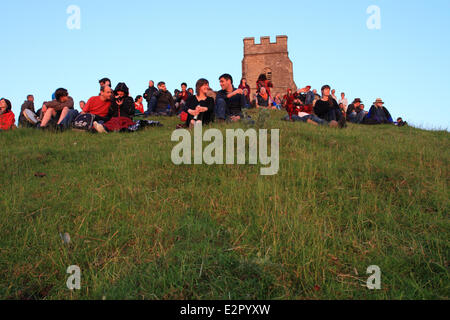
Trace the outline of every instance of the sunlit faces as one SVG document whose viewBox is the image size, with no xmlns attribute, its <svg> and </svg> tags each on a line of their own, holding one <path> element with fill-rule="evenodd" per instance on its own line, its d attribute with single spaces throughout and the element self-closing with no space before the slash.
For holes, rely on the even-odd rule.
<svg viewBox="0 0 450 320">
<path fill-rule="evenodd" d="M 231 80 L 230 79 L 226 79 L 222 77 L 219 81 L 220 81 L 220 85 L 222 89 L 222 90 L 229 91 L 232 86 Z"/>
</svg>

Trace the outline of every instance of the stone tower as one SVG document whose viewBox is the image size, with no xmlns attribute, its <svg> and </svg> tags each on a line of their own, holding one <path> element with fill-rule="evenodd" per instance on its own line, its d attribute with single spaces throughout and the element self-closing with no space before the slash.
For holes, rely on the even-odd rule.
<svg viewBox="0 0 450 320">
<path fill-rule="evenodd" d="M 297 88 L 293 78 L 293 64 L 288 55 L 287 36 L 277 36 L 275 44 L 270 42 L 270 37 L 261 37 L 261 44 L 255 44 L 255 38 L 244 38 L 244 58 L 242 63 L 243 77 L 246 78 L 252 92 L 252 97 L 256 90 L 256 83 L 260 74 L 264 73 L 271 82 L 273 83 L 274 87 L 271 91 L 273 96 L 278 93 L 284 95 L 288 88 L 296 91 Z"/>
</svg>

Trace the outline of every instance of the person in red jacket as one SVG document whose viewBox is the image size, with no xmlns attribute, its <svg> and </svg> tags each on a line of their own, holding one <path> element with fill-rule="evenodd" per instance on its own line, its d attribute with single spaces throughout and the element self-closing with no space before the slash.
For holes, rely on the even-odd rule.
<svg viewBox="0 0 450 320">
<path fill-rule="evenodd" d="M 109 120 L 108 115 L 111 104 L 111 98 L 113 93 L 111 88 L 108 86 L 101 86 L 100 96 L 95 96 L 90 98 L 82 110 L 82 114 L 87 114 L 87 113 L 95 115 L 95 121 L 99 122 L 100 121 L 106 122 Z"/>
<path fill-rule="evenodd" d="M 0 131 L 2 131 L 11 130 L 14 126 L 15 120 L 15 116 L 13 112 L 11 110 L 12 108 L 11 103 L 9 100 L 2 98 L 0 101 Z"/>
</svg>

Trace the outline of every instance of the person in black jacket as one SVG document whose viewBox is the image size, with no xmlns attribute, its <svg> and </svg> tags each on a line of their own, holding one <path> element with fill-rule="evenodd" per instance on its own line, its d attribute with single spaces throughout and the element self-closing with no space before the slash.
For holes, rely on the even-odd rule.
<svg viewBox="0 0 450 320">
<path fill-rule="evenodd" d="M 114 98 L 109 109 L 108 118 L 119 117 L 126 117 L 132 120 L 135 114 L 135 104 L 133 99 L 129 95 L 129 90 L 125 83 L 119 83 L 116 87 L 114 91 Z"/>
<path fill-rule="evenodd" d="M 155 112 L 153 111 L 155 110 L 150 110 L 151 102 L 151 100 L 154 95 L 158 90 L 154 85 L 154 81 L 150 80 L 152 81 L 149 81 L 149 87 L 145 92 L 143 95 L 144 99 L 147 101 L 147 113 Z"/>
<path fill-rule="evenodd" d="M 22 105 L 21 108 L 21 112 L 19 118 L 19 126 L 24 127 L 33 127 L 33 125 L 25 118 L 24 113 L 25 110 L 31 110 L 34 114 L 35 112 L 34 101 L 34 97 L 33 95 L 29 95 L 28 94 L 27 99 Z"/>
<path fill-rule="evenodd" d="M 346 125 L 346 121 L 340 110 L 339 106 L 335 99 L 331 96 L 330 92 L 331 88 L 328 85 L 324 85 L 321 90 L 322 90 L 322 98 L 315 103 L 314 110 L 315 114 L 320 118 L 327 121 L 338 121 L 341 128 Z"/>
<path fill-rule="evenodd" d="M 214 121 L 214 109 L 215 107 L 213 98 L 207 96 L 209 89 L 209 84 L 208 80 L 204 79 L 198 79 L 196 86 L 196 95 L 189 96 L 186 102 L 188 117 L 186 124 L 186 126 L 192 126 L 198 123 L 202 123 L 204 126 Z"/>
</svg>

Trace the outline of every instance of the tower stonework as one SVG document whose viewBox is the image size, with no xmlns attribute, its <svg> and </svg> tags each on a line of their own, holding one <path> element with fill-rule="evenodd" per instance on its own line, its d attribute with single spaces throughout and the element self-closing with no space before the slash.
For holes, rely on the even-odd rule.
<svg viewBox="0 0 450 320">
<path fill-rule="evenodd" d="M 255 44 L 255 38 L 244 38 L 244 58 L 242 64 L 242 73 L 252 91 L 252 96 L 256 91 L 256 83 L 260 74 L 266 74 L 267 78 L 273 83 L 274 87 L 271 91 L 273 96 L 278 93 L 284 95 L 288 89 L 297 90 L 293 77 L 293 64 L 288 55 L 288 36 L 277 36 L 275 44 L 270 42 L 270 37 L 261 37 L 261 44 Z"/>
</svg>

